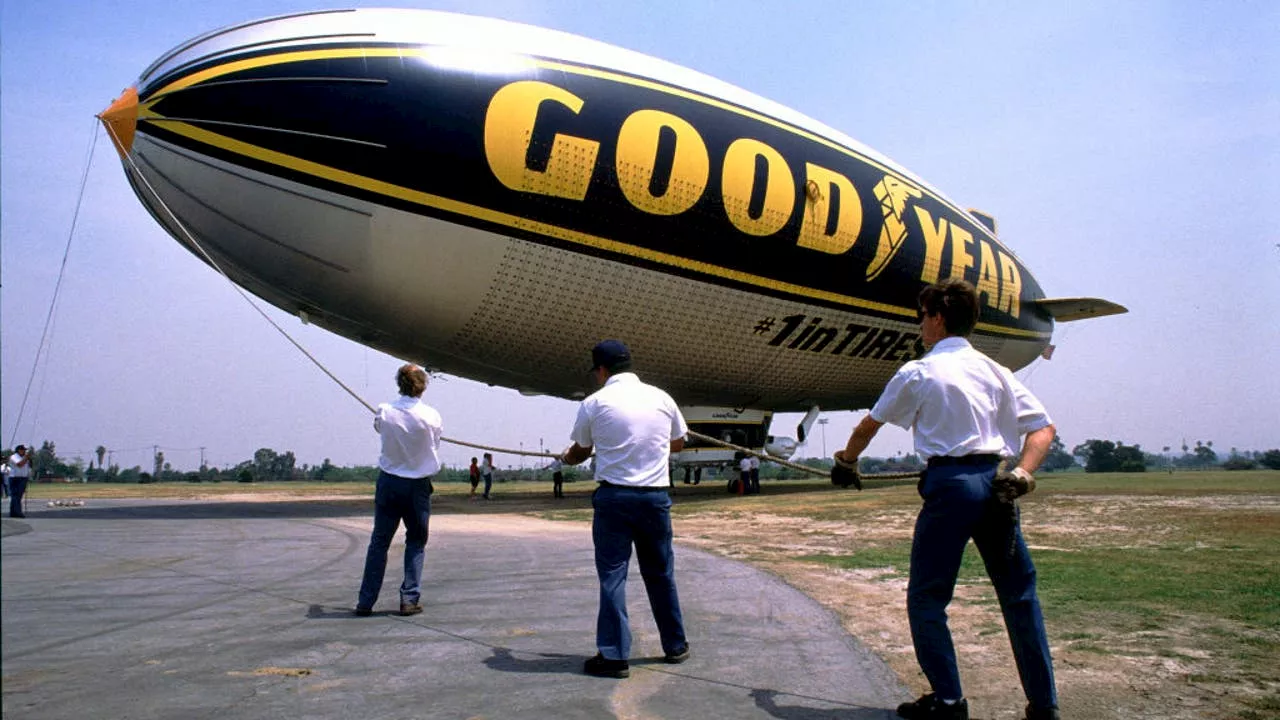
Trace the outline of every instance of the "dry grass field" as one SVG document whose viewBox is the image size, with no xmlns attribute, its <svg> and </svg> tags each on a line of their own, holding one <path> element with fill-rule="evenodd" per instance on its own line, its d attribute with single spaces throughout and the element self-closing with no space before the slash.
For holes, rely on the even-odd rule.
<svg viewBox="0 0 1280 720">
<path fill-rule="evenodd" d="M 1023 527 L 1036 564 L 1065 718 L 1222 718 L 1245 720 L 1280 717 L 1280 471 L 1218 471 L 1113 475 L 1043 474 L 1038 491 L 1023 501 Z M 818 481 L 765 482 L 762 496 L 727 496 L 720 481 L 676 488 L 674 523 L 679 542 L 762 567 L 810 595 L 839 616 L 849 632 L 876 650 L 915 692 L 927 690 L 915 663 L 905 619 L 905 586 L 911 531 L 919 501 L 911 482 L 870 483 L 863 493 L 835 489 Z M 1020 718 L 1023 700 L 994 594 L 971 546 L 950 613 L 965 686 L 975 718 Z M 266 485 L 223 483 L 214 485 L 34 486 L 31 503 L 34 509 L 53 498 L 157 497 L 349 500 L 371 496 L 371 485 L 290 483 Z M 567 499 L 554 501 L 547 483 L 497 484 L 494 502 L 471 502 L 466 485 L 439 485 L 435 513 L 488 514 L 518 513 L 566 522 L 589 522 L 589 483 L 566 484 Z"/>
</svg>

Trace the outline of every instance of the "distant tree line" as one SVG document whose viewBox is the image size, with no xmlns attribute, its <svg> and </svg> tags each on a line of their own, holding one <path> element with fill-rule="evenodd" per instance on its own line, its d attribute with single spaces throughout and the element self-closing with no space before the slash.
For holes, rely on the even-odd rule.
<svg viewBox="0 0 1280 720">
<path fill-rule="evenodd" d="M 98 446 L 87 465 L 80 459 L 59 458 L 53 442 L 45 441 L 33 454 L 33 478 L 40 479 L 59 478 L 77 481 L 113 483 L 190 482 L 373 482 L 379 473 L 376 466 L 336 466 L 327 457 L 318 465 L 297 464 L 293 451 L 278 452 L 265 447 L 255 451 L 252 458 L 222 469 L 203 464 L 197 471 L 175 471 L 160 450 L 155 453 L 152 468 L 126 467 L 104 462 L 109 454 L 105 446 Z M 1065 471 L 1082 467 L 1085 472 L 1143 472 L 1148 470 L 1207 469 L 1245 470 L 1259 468 L 1280 469 L 1280 449 L 1244 452 L 1232 447 L 1226 460 L 1220 459 L 1211 441 L 1196 441 L 1195 446 L 1181 445 L 1181 455 L 1174 455 L 1168 445 L 1159 453 L 1145 452 L 1140 445 L 1109 440 L 1089 439 L 1068 450 L 1056 434 L 1039 472 Z M 858 463 L 863 473 L 907 472 L 924 467 L 919 457 L 913 453 L 886 458 L 862 457 Z M 513 482 L 551 479 L 543 458 L 538 458 L 538 466 L 495 470 L 495 482 Z M 762 479 L 801 479 L 813 475 L 766 461 L 760 469 Z M 469 482 L 468 467 L 445 467 L 435 477 L 435 482 Z M 590 466 L 564 467 L 566 482 L 591 479 Z M 826 473 L 833 463 L 829 458 L 805 459 L 802 463 Z M 7 461 L 13 450 L 5 449 L 2 457 Z"/>
<path fill-rule="evenodd" d="M 1230 470 L 1246 470 L 1259 468 L 1280 469 L 1280 448 L 1263 451 L 1241 451 L 1233 447 L 1224 462 L 1213 448 L 1213 442 L 1197 440 L 1194 447 L 1183 443 L 1180 455 L 1172 454 L 1170 446 L 1164 446 L 1159 454 L 1144 451 L 1140 445 L 1127 445 L 1121 441 L 1091 439 L 1074 447 L 1070 455 L 1082 459 L 1086 472 L 1141 472 L 1149 470 L 1200 469 L 1216 468 Z"/>
</svg>

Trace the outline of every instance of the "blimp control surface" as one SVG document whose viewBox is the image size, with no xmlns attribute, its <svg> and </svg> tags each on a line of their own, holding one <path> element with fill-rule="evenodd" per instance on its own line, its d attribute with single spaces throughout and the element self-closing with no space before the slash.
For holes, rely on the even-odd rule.
<svg viewBox="0 0 1280 720">
<path fill-rule="evenodd" d="M 31 720 L 83 718 L 183 719 L 200 718 L 518 718 L 528 720 L 575 718 L 889 718 L 908 694 L 888 668 L 842 629 L 837 619 L 810 599 L 764 572 L 687 548 L 678 548 L 681 597 L 693 655 L 681 665 L 666 665 L 644 594 L 637 589 L 629 600 L 636 641 L 631 678 L 622 681 L 582 675 L 582 662 L 592 654 L 597 593 L 589 528 L 514 517 L 435 514 L 424 582 L 424 614 L 399 618 L 385 601 L 369 619 L 351 615 L 371 523 L 365 501 L 234 502 L 95 500 L 87 507 L 30 510 L 25 521 L 2 518 L 3 716 Z M 383 595 L 394 600 L 397 577 L 388 577 Z"/>
<path fill-rule="evenodd" d="M 986 215 L 965 210 L 898 164 L 817 121 L 693 70 L 574 35 L 498 20 L 430 11 L 358 10 L 307 13 L 248 23 L 197 37 L 159 58 L 103 115 L 138 196 L 173 237 L 256 295 L 338 334 L 433 369 L 534 394 L 574 398 L 592 390 L 581 359 L 601 337 L 625 338 L 647 380 L 667 389 L 681 405 L 793 412 L 868 408 L 897 367 L 922 353 L 914 300 L 922 286 L 941 279 L 965 278 L 978 288 L 984 308 L 972 344 L 1011 368 L 1025 367 L 1048 346 L 1055 321 L 1124 311 L 1115 304 L 1093 299 L 1049 299 Z"/>
</svg>

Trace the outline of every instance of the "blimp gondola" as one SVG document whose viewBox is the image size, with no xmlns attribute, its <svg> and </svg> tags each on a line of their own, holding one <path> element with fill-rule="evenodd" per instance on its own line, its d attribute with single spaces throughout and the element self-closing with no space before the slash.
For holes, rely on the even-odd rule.
<svg viewBox="0 0 1280 720">
<path fill-rule="evenodd" d="M 1027 267 L 999 238 L 992 218 L 963 209 L 895 162 L 815 120 L 714 78 L 661 60 L 575 35 L 495 19 L 420 10 L 350 10 L 304 13 L 246 23 L 197 37 L 162 56 L 102 114 L 138 198 L 175 239 L 255 295 L 332 332 L 435 370 L 530 393 L 575 398 L 592 390 L 582 359 L 601 337 L 625 338 L 645 379 L 665 388 L 704 424 L 754 446 L 764 446 L 771 412 L 867 408 L 899 365 L 922 353 L 914 299 L 924 284 L 960 276 L 977 286 L 984 306 L 973 344 L 1012 369 L 1025 366 L 1046 349 L 1056 321 L 1124 312 L 1121 306 L 1093 298 L 1048 299 Z"/>
</svg>

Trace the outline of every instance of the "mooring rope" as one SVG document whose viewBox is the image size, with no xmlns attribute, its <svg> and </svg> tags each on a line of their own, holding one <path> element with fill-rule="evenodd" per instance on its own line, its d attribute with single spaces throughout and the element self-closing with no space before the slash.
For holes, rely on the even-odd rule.
<svg viewBox="0 0 1280 720">
<path fill-rule="evenodd" d="M 28 399 L 39 365 L 41 353 L 47 358 L 46 341 L 51 344 L 51 328 L 53 323 L 55 310 L 65 274 L 72 242 L 77 225 L 98 136 L 96 130 L 93 133 L 69 232 L 53 294 L 31 372 L 14 425 L 9 446 L 14 446 Z M 36 424 L 33 420 L 33 433 Z"/>
<path fill-rule="evenodd" d="M 135 175 L 190 243 L 198 250 L 200 254 L 237 292 L 260 315 L 318 368 L 369 411 L 376 414 L 376 409 L 342 381 L 277 323 L 238 285 L 228 275 L 204 249 L 194 236 L 177 217 L 142 173 L 129 152 L 124 149 L 113 127 L 108 123 L 101 123 L 108 129 L 121 155 L 125 158 Z M 690 430 L 687 436 L 709 443 L 740 452 L 799 471 L 826 477 L 831 471 L 795 463 Z M 560 458 L 560 454 L 519 450 L 478 444 L 442 436 L 442 441 L 461 446 L 507 454 L 551 458 Z M 906 473 L 888 473 L 862 474 L 863 478 L 888 479 L 900 479 L 918 477 L 918 472 Z"/>
</svg>

